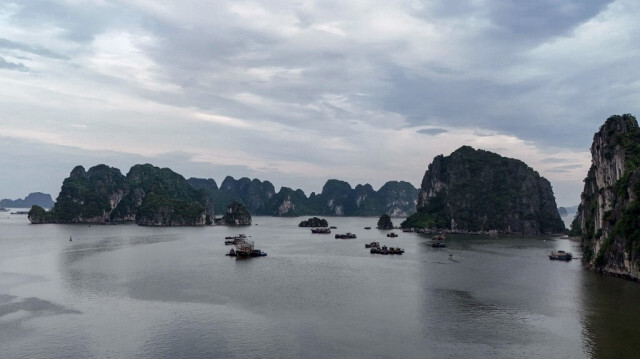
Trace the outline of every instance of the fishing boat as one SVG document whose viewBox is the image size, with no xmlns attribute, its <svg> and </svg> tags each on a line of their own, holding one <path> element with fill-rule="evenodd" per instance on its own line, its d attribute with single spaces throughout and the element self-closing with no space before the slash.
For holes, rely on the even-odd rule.
<svg viewBox="0 0 640 359">
<path fill-rule="evenodd" d="M 357 238 L 356 234 L 349 232 L 342 234 L 336 234 L 335 237 L 337 239 L 352 239 Z"/>
<path fill-rule="evenodd" d="M 322 227 L 320 228 L 312 228 L 311 231 L 312 233 L 319 234 L 329 234 L 331 233 L 331 229 L 326 227 Z"/>
<path fill-rule="evenodd" d="M 573 253 L 560 250 L 556 251 L 552 251 L 549 255 L 549 259 L 552 260 L 557 260 L 568 261 L 572 260 L 572 254 Z"/>
</svg>

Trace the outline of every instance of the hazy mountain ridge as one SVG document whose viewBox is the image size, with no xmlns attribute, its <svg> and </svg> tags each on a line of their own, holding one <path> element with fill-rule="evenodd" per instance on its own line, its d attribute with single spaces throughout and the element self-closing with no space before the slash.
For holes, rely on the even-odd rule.
<svg viewBox="0 0 640 359">
<path fill-rule="evenodd" d="M 29 208 L 36 205 L 46 208 L 53 208 L 54 202 L 50 194 L 46 194 L 41 192 L 32 192 L 23 199 L 20 198 L 15 200 L 8 199 L 4 199 L 0 200 L 0 207 L 11 208 Z"/>
</svg>

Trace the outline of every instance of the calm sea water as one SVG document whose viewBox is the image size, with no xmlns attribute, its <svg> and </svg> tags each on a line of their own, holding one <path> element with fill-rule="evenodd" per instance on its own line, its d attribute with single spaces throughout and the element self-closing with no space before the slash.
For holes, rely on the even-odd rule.
<svg viewBox="0 0 640 359">
<path fill-rule="evenodd" d="M 341 240 L 296 226 L 302 218 L 255 217 L 251 227 L 150 228 L 127 225 L 106 226 L 68 225 L 29 225 L 26 217 L 1 213 L 0 217 L 0 345 L 2 358 L 460 358 L 637 358 L 640 348 L 640 284 L 595 274 L 583 269 L 578 259 L 568 263 L 551 261 L 545 255 L 554 248 L 580 253 L 575 242 L 558 238 L 448 236 L 446 248 L 432 249 L 426 236 L 399 232 L 399 237 L 391 239 L 383 231 L 362 229 L 376 224 L 377 218 L 326 218 L 342 232 L 356 232 L 358 239 Z M 226 256 L 225 235 L 245 233 L 269 256 L 241 261 Z M 403 256 L 371 255 L 364 245 L 372 240 L 407 250 Z"/>
</svg>

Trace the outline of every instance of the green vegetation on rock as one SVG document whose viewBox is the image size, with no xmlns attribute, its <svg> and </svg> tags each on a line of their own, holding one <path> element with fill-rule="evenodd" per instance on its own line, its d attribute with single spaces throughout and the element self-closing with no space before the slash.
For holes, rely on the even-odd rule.
<svg viewBox="0 0 640 359">
<path fill-rule="evenodd" d="M 424 176 L 418 200 L 417 212 L 400 225 L 404 228 L 421 227 L 448 229 L 473 232 L 495 230 L 502 232 L 524 233 L 528 234 L 561 233 L 566 229 L 558 213 L 550 183 L 520 160 L 503 157 L 494 153 L 482 150 L 476 150 L 468 146 L 462 146 L 449 156 L 437 156 L 429 166 Z"/>
</svg>

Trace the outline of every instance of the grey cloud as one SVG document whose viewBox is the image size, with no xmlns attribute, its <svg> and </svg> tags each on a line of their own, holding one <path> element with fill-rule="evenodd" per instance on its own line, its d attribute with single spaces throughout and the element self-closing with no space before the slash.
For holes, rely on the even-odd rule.
<svg viewBox="0 0 640 359">
<path fill-rule="evenodd" d="M 58 54 L 43 47 L 39 46 L 32 46 L 20 43 L 15 42 L 4 38 L 0 38 L 0 48 L 10 49 L 14 49 L 45 57 L 57 59 L 69 59 L 66 56 Z"/>
<path fill-rule="evenodd" d="M 421 129 L 416 132 L 427 135 L 434 136 L 440 134 L 449 132 L 445 129 L 439 128 L 431 128 L 429 129 Z"/>
<path fill-rule="evenodd" d="M 30 70 L 28 67 L 21 63 L 14 63 L 6 61 L 4 58 L 0 57 L 0 68 L 1 68 L 18 71 L 23 72 L 29 72 Z"/>
</svg>

